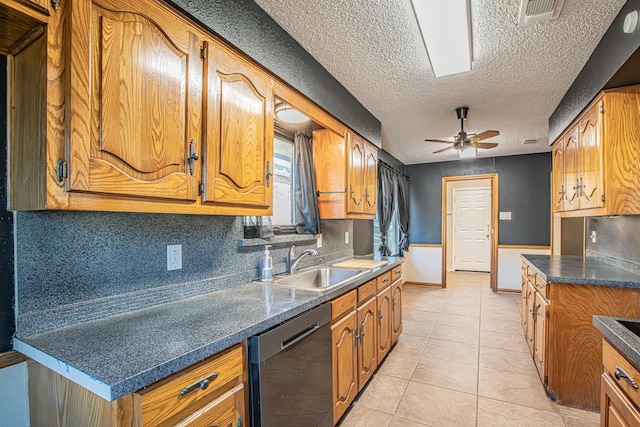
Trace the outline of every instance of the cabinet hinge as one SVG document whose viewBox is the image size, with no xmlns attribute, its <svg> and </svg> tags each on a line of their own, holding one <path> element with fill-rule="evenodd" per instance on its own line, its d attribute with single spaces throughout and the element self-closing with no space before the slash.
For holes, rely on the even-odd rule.
<svg viewBox="0 0 640 427">
<path fill-rule="evenodd" d="M 600 113 L 604 114 L 605 112 L 605 107 L 603 102 L 600 106 Z"/>
<path fill-rule="evenodd" d="M 202 195 L 204 192 L 204 183 L 201 181 L 199 181 L 198 186 L 198 195 Z"/>
<path fill-rule="evenodd" d="M 59 6 L 59 0 L 51 0 L 51 6 L 52 6 L 54 10 L 58 10 Z"/>
<path fill-rule="evenodd" d="M 63 159 L 58 159 L 56 167 L 56 173 L 57 179 L 60 183 L 63 179 L 67 178 L 68 174 L 67 162 L 62 160 Z"/>
<path fill-rule="evenodd" d="M 606 198 L 605 197 L 604 193 L 601 198 L 602 202 L 604 203 Z"/>
<path fill-rule="evenodd" d="M 243 423 L 243 419 L 241 416 L 239 419 L 238 417 L 237 427 L 242 427 Z"/>
<path fill-rule="evenodd" d="M 206 60 L 207 58 L 207 48 L 205 44 L 203 44 L 200 48 L 200 56 L 202 60 Z"/>
</svg>

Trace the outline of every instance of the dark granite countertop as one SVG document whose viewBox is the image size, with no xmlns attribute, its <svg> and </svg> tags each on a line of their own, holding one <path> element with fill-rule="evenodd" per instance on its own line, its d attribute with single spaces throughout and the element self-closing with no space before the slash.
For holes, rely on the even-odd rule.
<svg viewBox="0 0 640 427">
<path fill-rule="evenodd" d="M 638 368 L 640 369 L 640 338 L 619 323 L 618 320 L 627 320 L 640 324 L 640 319 L 624 319 L 595 315 L 593 319 L 592 323 L 604 336 L 619 351 Z"/>
<path fill-rule="evenodd" d="M 631 271 L 625 270 L 602 261 L 595 258 L 588 257 L 561 255 L 529 255 L 523 254 L 522 258 L 530 263 L 535 271 L 548 282 L 578 284 L 621 287 L 640 288 L 640 275 Z"/>
<path fill-rule="evenodd" d="M 403 258 L 387 257 L 388 264 L 371 270 L 343 286 L 322 293 L 291 289 L 259 283 L 250 283 L 182 300 L 33 335 L 14 338 L 14 348 L 20 352 L 108 400 L 115 400 L 151 384 L 247 338 L 261 332 L 331 299 L 365 282 L 403 262 Z"/>
</svg>

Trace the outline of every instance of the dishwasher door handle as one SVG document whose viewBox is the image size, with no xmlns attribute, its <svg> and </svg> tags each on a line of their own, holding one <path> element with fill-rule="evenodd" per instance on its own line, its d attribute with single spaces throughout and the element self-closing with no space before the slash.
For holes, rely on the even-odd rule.
<svg viewBox="0 0 640 427">
<path fill-rule="evenodd" d="M 295 345 L 321 327 L 318 322 L 315 322 L 315 323 L 304 329 L 303 330 L 287 339 L 282 341 L 281 346 L 281 350 L 285 350 Z"/>
</svg>

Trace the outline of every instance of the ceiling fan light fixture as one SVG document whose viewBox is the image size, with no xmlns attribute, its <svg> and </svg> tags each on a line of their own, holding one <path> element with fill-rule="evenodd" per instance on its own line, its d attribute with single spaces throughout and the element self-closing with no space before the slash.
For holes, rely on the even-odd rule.
<svg viewBox="0 0 640 427">
<path fill-rule="evenodd" d="M 299 124 L 307 122 L 310 118 L 304 114 L 291 106 L 284 103 L 276 105 L 275 114 L 278 119 L 286 123 L 293 124 Z"/>
<path fill-rule="evenodd" d="M 435 76 L 440 77 L 470 71 L 472 55 L 471 50 L 472 46 L 471 42 L 470 21 L 469 0 L 412 0 L 413 8 Z"/>
<path fill-rule="evenodd" d="M 460 159 L 475 158 L 477 157 L 477 148 L 475 147 L 464 147 L 462 148 L 458 148 L 458 152 L 459 156 Z"/>
</svg>

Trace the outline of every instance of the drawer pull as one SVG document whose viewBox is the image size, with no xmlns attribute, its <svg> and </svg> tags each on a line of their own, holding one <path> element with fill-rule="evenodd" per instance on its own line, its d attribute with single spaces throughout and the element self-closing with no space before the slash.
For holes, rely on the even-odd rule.
<svg viewBox="0 0 640 427">
<path fill-rule="evenodd" d="M 204 390 L 207 388 L 211 381 L 221 374 L 218 372 L 214 372 L 213 374 L 184 388 L 180 391 L 179 396 L 183 396 L 191 392 L 199 389 Z"/>
<path fill-rule="evenodd" d="M 636 382 L 620 367 L 616 365 L 616 369 L 614 375 L 616 379 L 617 380 L 621 380 L 619 379 L 623 378 L 628 382 L 630 386 L 637 390 L 638 386 Z"/>
<path fill-rule="evenodd" d="M 535 285 L 537 287 L 541 289 L 544 287 L 536 282 Z"/>
<path fill-rule="evenodd" d="M 393 273 L 398 274 L 402 273 L 401 272 L 401 270 L 397 270 Z"/>
<path fill-rule="evenodd" d="M 382 278 L 382 283 L 385 283 L 389 281 L 389 278 L 384 278 L 383 280 Z"/>
</svg>

